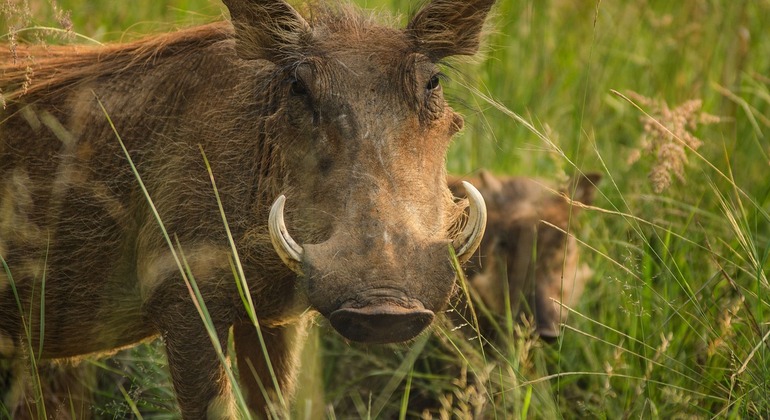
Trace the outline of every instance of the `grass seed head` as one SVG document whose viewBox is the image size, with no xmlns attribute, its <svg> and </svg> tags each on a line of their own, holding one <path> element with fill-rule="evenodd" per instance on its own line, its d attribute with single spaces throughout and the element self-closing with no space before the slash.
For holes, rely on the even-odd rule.
<svg viewBox="0 0 770 420">
<path fill-rule="evenodd" d="M 701 112 L 702 103 L 700 99 L 689 100 L 676 107 L 672 108 L 663 100 L 649 98 L 634 92 L 628 92 L 627 96 L 649 110 L 640 119 L 644 129 L 640 143 L 641 149 L 634 150 L 628 160 L 630 164 L 634 163 L 643 155 L 653 155 L 656 159 L 648 176 L 654 191 L 659 194 L 669 188 L 674 177 L 684 184 L 685 180 L 685 165 L 687 161 L 686 148 L 696 152 L 703 142 L 693 134 L 699 125 L 707 125 L 722 121 L 719 117 Z"/>
</svg>

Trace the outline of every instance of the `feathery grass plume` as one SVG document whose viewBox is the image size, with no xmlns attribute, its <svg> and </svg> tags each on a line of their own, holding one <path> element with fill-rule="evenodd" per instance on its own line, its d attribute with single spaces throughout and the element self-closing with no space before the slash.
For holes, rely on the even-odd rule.
<svg viewBox="0 0 770 420">
<path fill-rule="evenodd" d="M 74 26 L 71 16 L 71 11 L 59 6 L 56 0 L 48 0 L 48 11 L 43 4 L 32 4 L 28 1 L 12 0 L 4 0 L 0 5 L 0 22 L 4 21 L 7 28 L 0 28 L 0 33 L 10 40 L 10 48 L 14 48 L 18 40 L 18 35 L 23 32 L 27 32 L 32 35 L 26 41 L 43 44 L 48 36 L 58 40 L 69 41 L 75 38 Z M 38 16 L 42 13 L 49 14 L 59 27 L 36 26 L 34 16 Z"/>
<path fill-rule="evenodd" d="M 707 354 L 708 358 L 712 357 L 719 352 L 721 347 L 729 347 L 733 337 L 736 333 L 733 322 L 740 319 L 739 313 L 744 302 L 743 296 L 732 298 L 730 302 L 722 308 L 719 314 L 717 323 L 718 329 L 714 338 L 708 341 Z"/>
<path fill-rule="evenodd" d="M 17 58 L 16 50 L 18 45 L 17 34 L 19 28 L 26 26 L 30 20 L 31 13 L 28 7 L 20 8 L 18 4 L 9 0 L 5 0 L 0 3 L 0 19 L 5 22 L 5 27 L 0 28 L 0 34 L 8 40 L 6 47 L 10 53 L 13 62 L 15 63 Z"/>
<path fill-rule="evenodd" d="M 652 99 L 632 91 L 627 91 L 627 97 L 648 109 L 646 113 L 640 117 L 644 129 L 641 139 L 641 150 L 637 149 L 631 155 L 628 160 L 630 165 L 639 160 L 642 155 L 654 155 L 655 161 L 649 174 L 649 178 L 654 191 L 659 194 L 666 190 L 671 184 L 673 175 L 683 183 L 686 182 L 684 169 L 687 162 L 686 148 L 696 150 L 702 145 L 702 141 L 693 134 L 700 124 L 705 125 L 720 122 L 720 118 L 701 111 L 702 103 L 700 99 L 689 100 L 671 109 L 665 101 L 658 99 Z"/>
<path fill-rule="evenodd" d="M 64 31 L 61 37 L 67 40 L 71 40 L 74 38 L 73 23 L 71 17 L 71 11 L 60 8 L 55 0 L 50 0 L 51 7 L 54 13 L 55 19 L 59 25 Z"/>
<path fill-rule="evenodd" d="M 72 41 L 76 36 L 70 10 L 66 10 L 58 5 L 57 0 L 48 0 L 54 20 L 58 23 L 59 27 L 35 26 L 33 19 L 33 14 L 28 1 L 3 0 L 0 4 L 0 22 L 6 25 L 0 24 L 0 39 L 7 38 L 7 43 L 4 47 L 7 51 L 0 51 L 0 68 L 5 69 L 16 66 L 19 61 L 24 60 L 27 64 L 24 69 L 24 79 L 17 93 L 26 94 L 33 81 L 34 74 L 32 64 L 36 57 L 32 50 L 42 55 L 47 51 L 46 40 L 51 39 L 62 41 Z M 13 90 L 4 92 L 0 86 L 0 107 L 6 109 L 8 98 L 14 97 Z M 35 45 L 41 47 L 36 50 L 24 48 L 20 43 Z M 6 65 L 10 62 L 10 66 Z"/>
<path fill-rule="evenodd" d="M 483 392 L 480 392 L 476 385 L 477 382 L 468 378 L 468 365 L 463 365 L 457 378 L 450 380 L 453 387 L 452 391 L 439 396 L 438 399 L 441 406 L 438 411 L 438 417 L 441 419 L 448 419 L 452 418 L 463 419 L 469 419 L 482 418 L 485 411 L 486 406 L 489 402 Z M 434 419 L 433 415 L 429 410 L 425 409 L 421 414 L 421 419 Z"/>
<path fill-rule="evenodd" d="M 673 333 L 669 331 L 669 332 L 665 334 L 661 332 L 660 334 L 661 344 L 655 348 L 655 352 L 653 356 L 649 358 L 645 361 L 646 365 L 644 371 L 643 380 L 638 383 L 636 389 L 637 395 L 642 395 L 645 391 L 647 384 L 653 377 L 653 372 L 655 368 L 665 367 L 661 362 L 661 360 L 666 352 L 670 347 L 673 337 Z"/>
</svg>

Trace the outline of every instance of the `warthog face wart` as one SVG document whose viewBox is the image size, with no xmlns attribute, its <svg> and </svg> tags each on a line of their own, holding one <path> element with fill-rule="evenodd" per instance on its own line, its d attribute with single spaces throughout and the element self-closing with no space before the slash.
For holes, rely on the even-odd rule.
<svg viewBox="0 0 770 420">
<path fill-rule="evenodd" d="M 59 358 L 117 349 L 158 334 L 164 336 L 175 389 L 184 418 L 232 416 L 230 385 L 186 280 L 196 282 L 220 345 L 232 326 L 241 380 L 250 409 L 264 415 L 265 405 L 292 390 L 297 350 L 310 314 L 320 312 L 347 339 L 375 343 L 410 340 L 426 328 L 453 292 L 455 275 L 450 260 L 450 247 L 465 262 L 479 245 L 486 221 L 483 198 L 468 184 L 470 216 L 464 223 L 465 200 L 455 200 L 446 185 L 445 156 L 451 137 L 462 128 L 463 119 L 444 102 L 439 61 L 452 55 L 474 55 L 492 0 L 434 0 L 424 5 L 401 30 L 383 26 L 348 6 L 318 6 L 304 16 L 281 0 L 225 0 L 232 23 L 217 23 L 122 44 L 94 47 L 38 47 L 21 45 L 0 51 L 0 86 L 8 105 L 0 114 L 0 255 L 8 269 L 0 271 L 0 354 L 6 358 L 30 351 L 38 358 Z M 256 329 L 242 300 L 252 303 L 269 354 L 263 354 Z M 238 285 L 232 276 L 236 257 L 243 268 Z"/>
</svg>

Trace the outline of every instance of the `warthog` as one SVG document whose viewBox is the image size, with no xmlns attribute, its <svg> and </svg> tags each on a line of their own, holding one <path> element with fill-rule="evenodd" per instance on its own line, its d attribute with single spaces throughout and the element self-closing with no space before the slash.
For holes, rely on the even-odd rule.
<svg viewBox="0 0 770 420">
<path fill-rule="evenodd" d="M 445 156 L 451 137 L 463 127 L 463 119 L 444 102 L 437 62 L 451 55 L 472 55 L 477 51 L 482 27 L 494 0 L 433 0 L 422 7 L 403 30 L 382 26 L 348 6 L 320 6 L 304 17 L 282 0 L 223 0 L 233 19 L 128 43 L 98 47 L 17 47 L 14 58 L 5 52 L 0 61 L 0 83 L 7 105 L 0 115 L 0 352 L 10 358 L 53 359 L 108 352 L 159 335 L 163 338 L 179 407 L 185 419 L 235 416 L 230 379 L 215 347 L 225 347 L 232 326 L 241 385 L 249 408 L 258 414 L 293 390 L 297 355 L 309 319 L 318 312 L 346 339 L 374 344 L 409 340 L 422 332 L 446 305 L 455 283 L 450 246 L 462 263 L 470 258 L 481 240 L 486 219 L 482 197 L 467 183 L 471 214 L 463 226 L 466 200 L 455 201 L 446 183 Z M 259 330 L 268 353 L 262 354 Z"/>
<path fill-rule="evenodd" d="M 488 224 L 482 243 L 467 270 L 469 283 L 493 315 L 505 316 L 509 304 L 515 316 L 521 306 L 523 297 L 534 315 L 538 333 L 542 338 L 551 339 L 559 336 L 559 323 L 565 321 L 568 313 L 560 304 L 574 307 L 582 294 L 586 281 L 590 279 L 593 271 L 585 264 L 580 264 L 577 241 L 569 232 L 576 222 L 574 218 L 580 211 L 580 207 L 572 205 L 566 197 L 588 206 L 593 202 L 596 185 L 601 179 L 601 174 L 591 173 L 578 176 L 562 189 L 544 180 L 522 177 L 497 177 L 486 171 L 474 178 L 449 177 L 450 188 L 462 195 L 462 180 L 468 181 L 475 185 L 484 197 L 488 210 Z M 482 334 L 493 333 L 493 328 L 482 320 Z"/>
</svg>

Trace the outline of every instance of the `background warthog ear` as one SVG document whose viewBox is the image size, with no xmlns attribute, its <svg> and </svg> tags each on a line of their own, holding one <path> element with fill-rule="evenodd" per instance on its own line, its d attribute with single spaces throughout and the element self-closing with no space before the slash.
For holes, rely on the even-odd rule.
<svg viewBox="0 0 770 420">
<path fill-rule="evenodd" d="M 481 169 L 480 174 L 481 186 L 486 190 L 493 193 L 497 194 L 502 193 L 503 185 L 501 181 L 495 176 L 491 173 L 485 169 Z"/>
<path fill-rule="evenodd" d="M 567 191 L 565 192 L 569 195 L 574 193 L 572 199 L 579 202 L 587 205 L 591 205 L 595 199 L 596 186 L 601 180 L 602 176 L 600 173 L 593 173 L 580 174 L 571 180 Z"/>
<path fill-rule="evenodd" d="M 486 17 L 495 1 L 496 0 L 434 0 L 425 6 L 416 14 L 408 25 L 407 30 L 414 38 L 417 49 L 435 61 L 454 55 L 474 55 L 479 48 L 481 34 Z"/>
<path fill-rule="evenodd" d="M 236 51 L 239 57 L 246 60 L 265 59 L 274 62 L 282 61 L 294 53 L 305 44 L 310 37 L 310 26 L 289 4 L 280 0 L 222 0 L 229 10 L 236 34 Z"/>
</svg>

